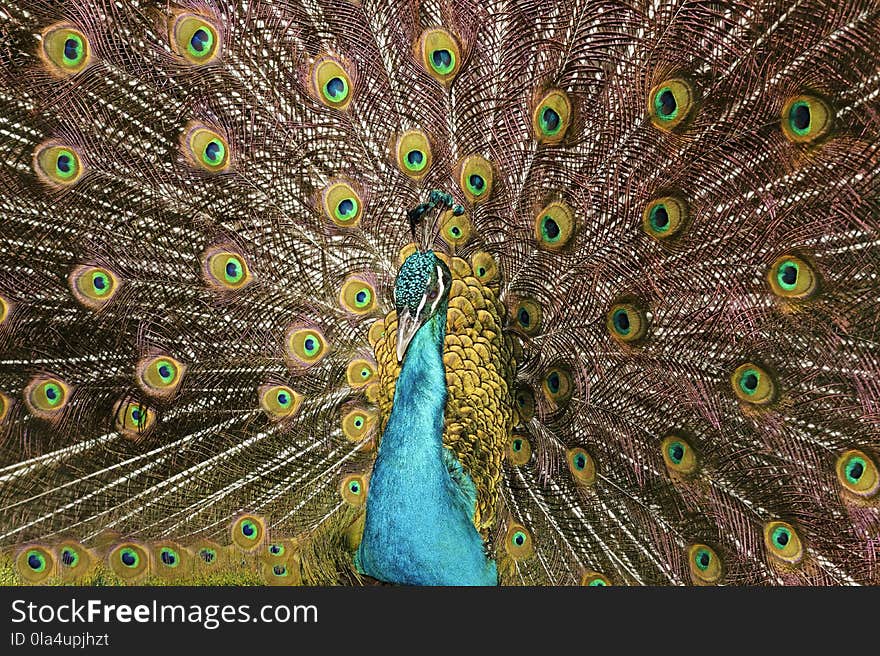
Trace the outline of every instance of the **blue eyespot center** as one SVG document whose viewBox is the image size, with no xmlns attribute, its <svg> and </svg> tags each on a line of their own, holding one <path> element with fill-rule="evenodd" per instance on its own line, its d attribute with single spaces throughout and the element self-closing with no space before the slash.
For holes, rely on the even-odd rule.
<svg viewBox="0 0 880 656">
<path fill-rule="evenodd" d="M 418 150 L 411 150 L 406 154 L 407 162 L 412 166 L 417 166 L 422 163 L 424 156 L 422 152 Z"/>
<path fill-rule="evenodd" d="M 241 532 L 244 536 L 249 538 L 253 537 L 256 533 L 256 529 L 254 525 L 250 522 L 246 522 L 242 524 Z"/>
<path fill-rule="evenodd" d="M 168 549 L 163 549 L 161 553 L 160 558 L 164 565 L 174 567 L 177 563 L 177 558 L 176 554 L 172 551 Z"/>
<path fill-rule="evenodd" d="M 530 316 L 528 311 L 524 308 L 520 308 L 518 315 L 518 320 L 522 326 L 527 327 L 530 325 Z"/>
<path fill-rule="evenodd" d="M 280 404 L 284 405 L 288 403 L 289 398 L 287 394 L 283 392 L 282 392 L 278 394 L 277 399 Z"/>
<path fill-rule="evenodd" d="M 474 174 L 470 174 L 468 181 L 473 191 L 477 192 L 481 192 L 485 186 L 485 182 L 481 175 Z"/>
<path fill-rule="evenodd" d="M 542 221 L 543 233 L 548 240 L 555 241 L 559 236 L 561 232 L 559 225 L 551 216 L 545 216 Z"/>
<path fill-rule="evenodd" d="M 285 576 L 286 574 L 286 567 L 283 565 L 277 565 L 273 566 L 273 573 L 277 576 Z"/>
<path fill-rule="evenodd" d="M 48 386 L 45 391 L 46 396 L 50 401 L 54 401 L 59 396 L 57 391 L 53 386 Z"/>
<path fill-rule="evenodd" d="M 574 465 L 579 471 L 585 469 L 587 462 L 585 455 L 581 453 L 577 453 L 574 458 Z"/>
<path fill-rule="evenodd" d="M 781 281 L 785 284 L 791 286 L 795 285 L 797 281 L 797 277 L 798 271 L 796 267 L 791 264 L 787 264 L 782 267 L 781 274 Z"/>
<path fill-rule="evenodd" d="M 199 555 L 202 560 L 206 563 L 211 563 L 215 560 L 216 556 L 215 552 L 210 549 L 204 548 L 199 551 Z"/>
<path fill-rule="evenodd" d="M 542 120 L 545 131 L 552 134 L 559 129 L 561 122 L 561 117 L 555 110 L 549 107 L 544 107 L 542 114 Z"/>
<path fill-rule="evenodd" d="M 680 464 L 684 456 L 685 452 L 683 445 L 677 442 L 669 446 L 668 452 L 669 456 L 673 463 Z"/>
<path fill-rule="evenodd" d="M 799 131 L 805 131 L 810 127 L 811 118 L 809 106 L 805 103 L 797 103 L 791 110 L 790 118 L 792 126 Z"/>
<path fill-rule="evenodd" d="M 66 174 L 72 172 L 72 161 L 70 156 L 65 154 L 60 154 L 57 159 L 56 165 L 59 171 Z"/>
<path fill-rule="evenodd" d="M 210 36 L 206 30 L 201 28 L 196 30 L 190 40 L 190 44 L 195 51 L 202 53 L 206 48 L 210 40 Z"/>
<path fill-rule="evenodd" d="M 217 162 L 221 157 L 222 147 L 220 143 L 215 140 L 210 142 L 205 148 L 205 155 L 208 160 L 212 162 Z"/>
<path fill-rule="evenodd" d="M 709 566 L 711 561 L 711 557 L 707 551 L 701 550 L 697 555 L 696 560 L 698 565 L 701 569 L 705 569 Z"/>
<path fill-rule="evenodd" d="M 170 368 L 166 365 L 161 365 L 158 369 L 159 375 L 164 379 L 170 378 L 172 374 Z"/>
<path fill-rule="evenodd" d="M 864 467 L 863 463 L 858 461 L 852 462 L 847 470 L 847 474 L 850 479 L 857 482 L 861 478 L 864 473 Z"/>
<path fill-rule="evenodd" d="M 75 61 L 79 56 L 79 43 L 76 39 L 72 38 L 68 38 L 65 42 L 64 49 L 64 57 L 68 60 Z"/>
<path fill-rule="evenodd" d="M 137 563 L 137 556 L 132 550 L 128 549 L 124 550 L 120 557 L 121 562 L 127 567 L 134 567 Z"/>
<path fill-rule="evenodd" d="M 560 378 L 558 372 L 553 371 L 547 378 L 547 384 L 549 389 L 553 394 L 558 393 L 560 386 Z"/>
<path fill-rule="evenodd" d="M 522 440 L 520 439 L 515 439 L 512 444 L 512 448 L 514 452 L 519 452 L 522 448 Z"/>
<path fill-rule="evenodd" d="M 75 554 L 72 550 L 68 549 L 64 549 L 62 552 L 61 559 L 62 564 L 69 567 L 74 565 L 77 559 Z"/>
<path fill-rule="evenodd" d="M 338 210 L 340 214 L 344 217 L 351 215 L 355 211 L 355 207 L 354 202 L 350 199 L 343 199 L 338 205 Z"/>
<path fill-rule="evenodd" d="M 655 230 L 663 231 L 669 226 L 669 215 L 665 205 L 657 205 L 651 213 L 651 223 Z"/>
<path fill-rule="evenodd" d="M 758 383 L 758 376 L 753 372 L 749 372 L 743 376 L 742 385 L 745 389 L 749 391 L 753 391 L 757 389 Z"/>
<path fill-rule="evenodd" d="M 359 303 L 365 303 L 367 299 L 367 293 L 364 291 L 359 291 L 356 295 L 356 301 Z"/>
<path fill-rule="evenodd" d="M 35 554 L 30 554 L 27 559 L 28 566 L 32 569 L 36 571 L 40 571 L 43 566 L 43 559 L 39 555 Z"/>
<path fill-rule="evenodd" d="M 228 261 L 225 267 L 226 275 L 231 278 L 235 278 L 238 274 L 238 265 L 233 261 Z"/>
<path fill-rule="evenodd" d="M 434 66 L 439 69 L 446 69 L 450 67 L 452 63 L 452 55 L 450 51 L 446 49 L 439 49 L 433 51 L 431 55 Z"/>
<path fill-rule="evenodd" d="M 658 111 L 662 116 L 667 117 L 673 115 L 677 107 L 675 97 L 671 90 L 667 89 L 661 92 L 658 99 L 659 103 Z"/>
<path fill-rule="evenodd" d="M 614 313 L 613 320 L 615 327 L 621 334 L 626 334 L 630 331 L 631 325 L 630 319 L 628 313 L 624 310 L 620 309 Z"/>
<path fill-rule="evenodd" d="M 346 85 L 344 81 L 339 77 L 332 77 L 326 84 L 326 88 L 328 93 L 332 98 L 337 99 L 345 95 Z"/>
</svg>

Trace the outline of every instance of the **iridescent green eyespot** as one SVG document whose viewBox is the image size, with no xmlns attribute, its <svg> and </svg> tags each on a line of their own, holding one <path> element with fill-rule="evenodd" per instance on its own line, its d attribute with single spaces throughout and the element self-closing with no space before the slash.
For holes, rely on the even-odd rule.
<svg viewBox="0 0 880 656">
<path fill-rule="evenodd" d="M 214 22 L 203 16 L 181 12 L 171 17 L 169 24 L 169 38 L 173 50 L 186 61 L 197 66 L 201 66 L 216 60 L 219 56 L 221 48 L 220 34 Z"/>
<path fill-rule="evenodd" d="M 330 56 L 323 56 L 317 60 L 313 68 L 312 81 L 316 95 L 322 103 L 335 109 L 345 110 L 349 105 L 352 99 L 351 86 L 351 78 L 340 60 Z"/>
</svg>

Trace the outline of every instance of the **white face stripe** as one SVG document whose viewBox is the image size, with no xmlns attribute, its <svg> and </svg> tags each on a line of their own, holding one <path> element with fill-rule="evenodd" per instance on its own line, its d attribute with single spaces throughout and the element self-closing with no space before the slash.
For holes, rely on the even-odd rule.
<svg viewBox="0 0 880 656">
<path fill-rule="evenodd" d="M 429 314 L 433 314 L 443 298 L 445 293 L 446 285 L 443 276 L 443 270 L 438 266 L 436 270 L 439 287 L 437 296 L 430 307 Z M 422 297 L 419 305 L 417 309 L 415 317 L 420 319 L 423 310 L 428 298 L 428 293 L 422 295 Z"/>
</svg>

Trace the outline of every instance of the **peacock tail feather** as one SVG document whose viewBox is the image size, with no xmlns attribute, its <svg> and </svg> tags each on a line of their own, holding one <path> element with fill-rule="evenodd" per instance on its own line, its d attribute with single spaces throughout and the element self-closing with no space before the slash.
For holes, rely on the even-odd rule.
<svg viewBox="0 0 880 656">
<path fill-rule="evenodd" d="M 362 584 L 352 558 L 360 543 L 372 466 L 391 410 L 397 376 L 394 276 L 415 245 L 406 216 L 434 189 L 449 191 L 465 213 L 443 213 L 432 246 L 453 272 L 443 356 L 448 394 L 443 443 L 478 489 L 474 520 L 503 584 L 880 584 L 880 48 L 880 7 L 875 0 L 425 0 L 129 0 L 0 0 L 0 548 L 0 583 Z"/>
</svg>

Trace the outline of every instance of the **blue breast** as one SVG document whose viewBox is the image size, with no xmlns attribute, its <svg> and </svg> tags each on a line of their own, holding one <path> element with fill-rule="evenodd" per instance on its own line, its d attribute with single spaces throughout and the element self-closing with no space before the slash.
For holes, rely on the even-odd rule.
<svg viewBox="0 0 880 656">
<path fill-rule="evenodd" d="M 387 582 L 416 585 L 497 585 L 496 564 L 487 558 L 482 539 L 472 522 L 476 499 L 475 488 L 468 475 L 459 471 L 460 485 L 450 475 L 450 467 L 457 467 L 452 454 L 441 445 L 446 395 L 446 381 L 441 349 L 445 328 L 445 313 L 441 312 L 422 327 L 410 343 L 396 387 L 392 412 L 381 441 L 368 492 L 364 533 L 355 561 L 362 573 Z"/>
</svg>

